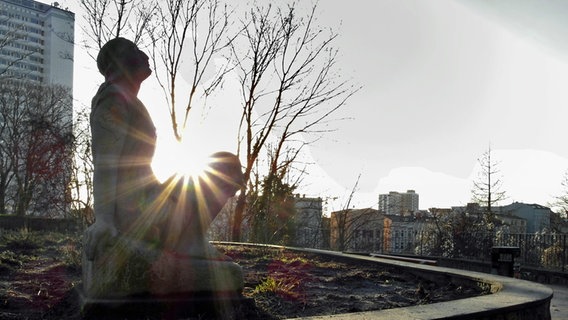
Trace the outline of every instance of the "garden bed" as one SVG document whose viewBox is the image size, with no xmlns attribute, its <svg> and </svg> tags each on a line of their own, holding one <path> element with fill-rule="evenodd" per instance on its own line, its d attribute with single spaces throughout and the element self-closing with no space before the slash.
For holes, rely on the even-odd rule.
<svg viewBox="0 0 568 320">
<path fill-rule="evenodd" d="M 323 315 L 395 308 L 466 298 L 483 294 L 482 290 L 476 287 L 459 286 L 452 283 L 436 283 L 396 269 L 365 261 L 354 262 L 336 257 L 286 250 L 282 248 L 224 245 L 218 247 L 243 267 L 245 284 L 243 294 L 247 301 L 236 311 L 236 317 L 242 319 L 279 319 L 306 316 Z M 53 233 L 43 234 L 26 231 L 1 231 L 0 240 L 0 319 L 81 319 L 79 300 L 74 288 L 80 284 L 80 237 Z"/>
<path fill-rule="evenodd" d="M 452 283 L 436 283 L 396 269 L 379 265 L 370 261 L 356 261 L 312 253 L 300 252 L 271 247 L 233 246 L 218 246 L 244 268 L 245 280 L 244 295 L 254 300 L 258 314 L 248 313 L 246 318 L 275 319 L 322 315 L 327 315 L 396 308 L 461 299 L 485 294 L 479 287 L 458 286 Z"/>
</svg>

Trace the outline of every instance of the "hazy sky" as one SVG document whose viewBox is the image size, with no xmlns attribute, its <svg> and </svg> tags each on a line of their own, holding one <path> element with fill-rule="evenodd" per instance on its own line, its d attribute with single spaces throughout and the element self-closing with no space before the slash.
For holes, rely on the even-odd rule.
<svg viewBox="0 0 568 320">
<path fill-rule="evenodd" d="M 495 151 L 494 157 L 499 161 L 505 190 L 509 196 L 508 200 L 544 204 L 557 194 L 564 171 L 568 168 L 568 147 L 564 140 L 568 135 L 568 89 L 568 5 L 567 1 L 507 0 L 443 0 L 429 1 L 393 0 L 353 1 L 321 0 L 319 4 L 319 23 L 334 28 L 341 34 L 336 44 L 340 49 L 340 66 L 344 75 L 364 87 L 348 103 L 339 116 L 352 118 L 337 124 L 339 129 L 306 150 L 316 164 L 305 179 L 307 185 L 299 190 L 311 196 L 340 197 L 328 209 L 340 209 L 359 174 L 361 175 L 355 206 L 376 206 L 379 193 L 412 189 L 419 193 L 421 209 L 467 204 L 477 160 L 490 144 Z M 223 125 L 238 114 L 238 102 L 223 102 L 223 108 L 214 107 L 207 110 L 207 118 L 196 116 L 193 121 L 208 127 L 204 147 L 234 148 L 234 125 Z M 75 76 L 76 82 L 75 94 L 79 104 L 87 105 L 102 78 L 97 75 L 95 65 L 77 47 Z M 158 123 L 165 122 L 165 110 L 147 101 L 160 94 L 146 83 L 141 97 Z M 59 1 L 64 6 L 76 7 L 70 2 Z M 81 12 L 76 12 L 77 23 L 81 22 Z M 236 93 L 227 85 L 227 95 Z M 78 26 L 76 37 L 82 37 Z M 167 126 L 159 134 L 164 137 Z"/>
<path fill-rule="evenodd" d="M 468 201 L 471 177 L 477 159 L 491 143 L 502 168 L 504 187 L 510 187 L 509 201 L 543 202 L 559 186 L 562 175 L 567 166 L 568 149 L 564 141 L 568 129 L 565 124 L 568 114 L 568 56 L 566 51 L 568 35 L 568 1 L 414 1 L 394 0 L 390 1 L 354 1 L 348 6 L 338 1 L 320 1 L 321 19 L 328 25 L 340 20 L 342 61 L 346 74 L 351 73 L 364 87 L 349 103 L 344 113 L 355 119 L 342 125 L 335 137 L 312 148 L 313 156 L 329 175 L 344 186 L 361 172 L 360 191 L 369 193 L 368 201 L 376 201 L 375 193 L 387 193 L 394 186 L 400 191 L 415 189 L 421 196 L 421 207 L 459 205 Z"/>
</svg>

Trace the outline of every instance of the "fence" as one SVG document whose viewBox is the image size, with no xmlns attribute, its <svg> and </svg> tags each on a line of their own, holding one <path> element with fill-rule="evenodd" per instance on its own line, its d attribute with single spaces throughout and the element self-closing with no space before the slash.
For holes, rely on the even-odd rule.
<svg viewBox="0 0 568 320">
<path fill-rule="evenodd" d="M 488 262 L 491 258 L 490 254 L 492 246 L 511 246 L 520 248 L 520 263 L 524 266 L 562 272 L 568 272 L 568 234 L 469 234 L 459 235 L 440 240 L 432 241 L 432 235 L 417 233 L 412 241 L 413 245 L 406 246 L 403 250 L 388 250 L 384 253 L 397 254 L 410 254 L 414 255 L 462 259 Z"/>
<path fill-rule="evenodd" d="M 501 246 L 510 246 L 519 247 L 521 251 L 520 260 L 522 265 L 551 270 L 564 272 L 568 272 L 567 258 L 568 254 L 567 248 L 568 242 L 568 234 L 506 234 L 496 237 L 494 244 Z"/>
<path fill-rule="evenodd" d="M 76 219 L 59 219 L 51 218 L 33 217 L 25 216 L 3 215 L 0 218 L 0 229 L 11 229 L 13 230 L 25 228 L 30 230 L 39 231 L 56 231 L 60 232 L 75 231 L 79 230 L 79 226 Z"/>
</svg>

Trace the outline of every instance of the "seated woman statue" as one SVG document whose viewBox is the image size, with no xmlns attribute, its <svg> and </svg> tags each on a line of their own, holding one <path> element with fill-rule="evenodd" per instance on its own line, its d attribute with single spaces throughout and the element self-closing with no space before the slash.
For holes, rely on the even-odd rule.
<svg viewBox="0 0 568 320">
<path fill-rule="evenodd" d="M 105 80 L 92 100 L 91 119 L 92 147 L 94 166 L 94 209 L 96 222 L 88 228 L 85 234 L 85 248 L 84 263 L 88 264 L 84 281 L 88 287 L 100 280 L 112 283 L 117 279 L 96 279 L 113 273 L 120 274 L 120 270 L 96 271 L 100 269 L 119 269 L 124 253 L 152 251 L 151 258 L 145 257 L 150 273 L 170 272 L 166 259 L 199 259 L 224 260 L 222 256 L 205 240 L 205 233 L 208 226 L 229 199 L 242 185 L 242 175 L 240 162 L 236 156 L 227 152 L 213 153 L 209 166 L 199 178 L 188 178 L 172 177 L 162 184 L 158 181 L 151 168 L 156 142 L 156 130 L 147 109 L 137 97 L 142 82 L 151 75 L 148 56 L 132 42 L 123 38 L 114 38 L 102 47 L 97 58 L 97 65 Z M 170 262 L 177 266 L 184 265 L 178 262 Z M 171 279 L 176 282 L 184 281 L 179 279 Z"/>
</svg>

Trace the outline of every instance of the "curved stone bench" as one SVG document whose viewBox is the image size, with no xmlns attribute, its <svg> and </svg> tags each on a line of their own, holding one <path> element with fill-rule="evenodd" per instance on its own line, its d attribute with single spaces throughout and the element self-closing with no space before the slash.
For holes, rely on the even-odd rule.
<svg viewBox="0 0 568 320">
<path fill-rule="evenodd" d="M 550 312 L 550 304 L 553 294 L 553 290 L 541 284 L 518 279 L 476 272 L 427 265 L 423 265 L 368 256 L 356 255 L 324 250 L 275 246 L 270 246 L 296 251 L 308 252 L 323 255 L 333 256 L 344 259 L 372 261 L 385 266 L 394 266 L 423 278 L 437 282 L 451 282 L 457 284 L 475 285 L 490 290 L 490 294 L 469 298 L 431 304 L 383 310 L 300 318 L 315 320 L 326 319 L 339 320 L 382 319 L 397 320 L 420 319 L 463 319 L 472 320 L 476 319 L 491 320 L 513 319 L 532 320 L 542 320 L 551 319 Z M 221 242 L 225 244 L 248 245 L 252 244 Z"/>
</svg>

